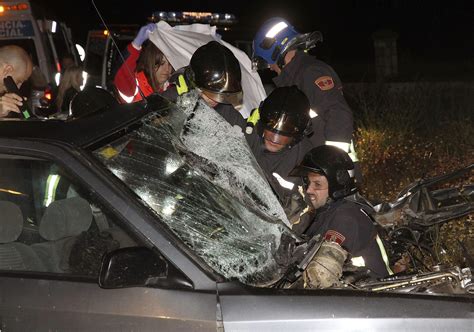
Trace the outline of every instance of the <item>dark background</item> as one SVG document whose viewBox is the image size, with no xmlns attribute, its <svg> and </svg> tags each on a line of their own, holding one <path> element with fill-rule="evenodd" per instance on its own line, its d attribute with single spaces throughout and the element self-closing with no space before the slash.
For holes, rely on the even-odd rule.
<svg viewBox="0 0 474 332">
<path fill-rule="evenodd" d="M 294 0 L 282 1 L 187 1 L 159 1 L 141 0 L 113 2 L 101 0 L 95 2 L 107 24 L 145 24 L 153 11 L 205 11 L 236 14 L 239 22 L 229 38 L 237 38 L 251 40 L 257 29 L 265 20 L 274 16 L 280 16 L 287 19 L 301 32 L 318 30 L 323 33 L 324 41 L 316 50 L 318 57 L 332 64 L 344 79 L 355 80 L 362 79 L 370 73 L 374 58 L 374 52 L 372 34 L 379 29 L 388 29 L 398 34 L 397 47 L 400 76 L 409 79 L 422 78 L 444 80 L 472 80 L 474 76 L 474 1 L 408 0 L 350 0 L 342 1 L 326 0 L 298 1 Z M 103 27 L 95 10 L 91 1 L 79 0 L 74 1 L 32 0 L 52 13 L 71 27 L 76 39 L 84 46 L 88 30 Z"/>
</svg>

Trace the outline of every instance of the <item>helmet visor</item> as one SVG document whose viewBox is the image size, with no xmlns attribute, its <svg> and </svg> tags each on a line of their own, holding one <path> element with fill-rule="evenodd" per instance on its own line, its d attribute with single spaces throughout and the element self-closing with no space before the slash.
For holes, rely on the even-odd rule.
<svg viewBox="0 0 474 332">
<path fill-rule="evenodd" d="M 275 145 L 285 146 L 289 145 L 293 142 L 294 138 L 290 136 L 283 135 L 269 130 L 264 130 L 263 138 L 267 141 L 274 144 Z"/>
<path fill-rule="evenodd" d="M 215 92 L 205 89 L 201 89 L 204 94 L 209 98 L 218 103 L 226 104 L 230 104 L 234 106 L 235 108 L 239 108 L 242 105 L 243 101 L 243 95 L 242 91 L 234 92 Z"/>
<path fill-rule="evenodd" d="M 301 135 L 303 131 L 293 117 L 287 114 L 282 114 L 278 117 L 271 117 L 265 121 L 265 128 L 278 133 L 282 135 L 293 137 Z"/>
<path fill-rule="evenodd" d="M 289 173 L 289 176 L 294 177 L 303 177 L 303 182 L 305 181 L 305 177 L 307 181 L 307 177 L 308 173 L 315 173 L 326 176 L 325 172 L 321 169 L 317 167 L 309 167 L 301 164 L 297 166 Z"/>
</svg>

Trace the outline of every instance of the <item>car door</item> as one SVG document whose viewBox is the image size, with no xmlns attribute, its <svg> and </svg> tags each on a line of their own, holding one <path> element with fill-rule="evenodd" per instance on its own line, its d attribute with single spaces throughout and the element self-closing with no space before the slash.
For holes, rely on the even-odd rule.
<svg viewBox="0 0 474 332">
<path fill-rule="evenodd" d="M 425 296 L 410 294 L 370 293 L 361 291 L 339 290 L 296 289 L 259 289 L 243 287 L 237 284 L 224 283 L 218 285 L 219 303 L 221 311 L 225 332 L 254 330 L 260 332 L 297 331 L 455 331 L 472 331 L 473 325 L 472 315 L 473 311 L 472 299 L 465 297 L 440 297 L 435 295 Z"/>
<path fill-rule="evenodd" d="M 90 164 L 81 162 L 78 151 L 71 153 L 60 147 L 38 142 L 0 139 L 0 205 L 3 209 L 1 214 L 0 259 L 0 325 L 2 331 L 51 330 L 102 331 L 135 330 L 203 331 L 216 330 L 216 299 L 215 282 L 203 272 L 166 237 L 133 199 L 114 187 L 105 173 L 101 173 Z M 146 287 L 140 286 L 105 289 L 98 286 L 98 278 L 103 256 L 116 250 L 130 247 L 148 247 L 182 273 L 182 277 L 188 279 L 191 287 L 177 289 L 171 281 L 166 287 Z"/>
</svg>

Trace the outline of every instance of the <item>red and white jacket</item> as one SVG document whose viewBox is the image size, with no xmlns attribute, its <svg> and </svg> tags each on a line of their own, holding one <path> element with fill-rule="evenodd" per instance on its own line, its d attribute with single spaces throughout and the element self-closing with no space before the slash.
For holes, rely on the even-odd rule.
<svg viewBox="0 0 474 332">
<path fill-rule="evenodd" d="M 133 103 L 142 100 L 142 96 L 139 92 L 139 88 L 145 97 L 146 97 L 155 92 L 148 81 L 143 71 L 136 73 L 136 66 L 137 60 L 140 54 L 140 50 L 138 50 L 130 43 L 127 48 L 129 55 L 117 72 L 114 79 L 114 83 L 118 94 L 118 98 L 121 103 Z M 166 82 L 163 89 L 156 91 L 158 93 L 164 92 L 170 84 Z M 134 76 L 131 75 L 132 72 Z"/>
</svg>

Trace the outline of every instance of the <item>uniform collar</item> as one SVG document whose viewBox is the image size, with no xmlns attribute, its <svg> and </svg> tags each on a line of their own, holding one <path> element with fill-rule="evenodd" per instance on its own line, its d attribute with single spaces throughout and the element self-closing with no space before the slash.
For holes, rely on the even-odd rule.
<svg viewBox="0 0 474 332">
<path fill-rule="evenodd" d="M 343 199 L 334 200 L 330 198 L 325 205 L 316 210 L 316 215 L 319 215 L 325 212 L 333 209 L 339 206 L 344 203 L 345 200 Z"/>
</svg>

